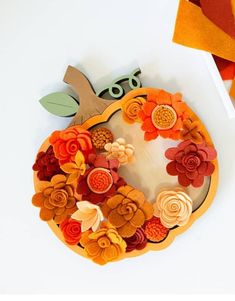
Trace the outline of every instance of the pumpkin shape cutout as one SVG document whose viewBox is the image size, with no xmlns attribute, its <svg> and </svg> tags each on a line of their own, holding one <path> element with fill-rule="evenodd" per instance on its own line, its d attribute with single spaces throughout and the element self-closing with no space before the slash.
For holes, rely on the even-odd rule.
<svg viewBox="0 0 235 301">
<path fill-rule="evenodd" d="M 173 94 L 158 88 L 136 88 L 116 100 L 106 100 L 96 95 L 86 77 L 76 68 L 69 66 L 63 80 L 72 87 L 79 98 L 80 107 L 69 126 L 65 130 L 55 131 L 43 143 L 38 153 L 33 167 L 35 190 L 32 202 L 40 211 L 40 218 L 46 222 L 59 239 L 75 252 L 101 265 L 129 257 L 141 255 L 150 250 L 154 251 L 164 249 L 172 243 L 175 237 L 185 231 L 208 209 L 215 195 L 218 178 L 218 168 L 215 148 L 208 132 L 200 120 L 184 101 L 180 93 Z"/>
</svg>

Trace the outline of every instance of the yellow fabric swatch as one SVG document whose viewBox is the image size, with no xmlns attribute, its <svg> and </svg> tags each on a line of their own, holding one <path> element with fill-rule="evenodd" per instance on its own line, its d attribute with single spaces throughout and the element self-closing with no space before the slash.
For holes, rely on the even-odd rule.
<svg viewBox="0 0 235 301">
<path fill-rule="evenodd" d="M 231 61 L 235 62 L 235 40 L 227 34 L 206 17 L 201 10 L 201 8 L 190 2 L 186 0 L 180 0 L 178 12 L 175 26 L 175 30 L 173 38 L 173 41 L 179 44 L 190 47 L 207 51 L 218 56 Z M 235 5 L 234 0 L 232 0 L 233 10 Z"/>
</svg>

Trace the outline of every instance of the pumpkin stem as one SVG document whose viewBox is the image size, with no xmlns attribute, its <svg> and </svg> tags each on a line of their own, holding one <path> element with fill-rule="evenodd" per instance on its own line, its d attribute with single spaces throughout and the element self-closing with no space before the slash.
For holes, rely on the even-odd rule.
<svg viewBox="0 0 235 301">
<path fill-rule="evenodd" d="M 67 70 L 64 77 L 64 82 L 70 85 L 78 96 L 80 105 L 78 111 L 74 117 L 68 127 L 84 123 L 88 119 L 93 116 L 102 114 L 103 112 L 113 101 L 103 99 L 97 96 L 94 91 L 89 81 L 84 74 L 77 69 L 71 66 L 68 66 Z"/>
</svg>

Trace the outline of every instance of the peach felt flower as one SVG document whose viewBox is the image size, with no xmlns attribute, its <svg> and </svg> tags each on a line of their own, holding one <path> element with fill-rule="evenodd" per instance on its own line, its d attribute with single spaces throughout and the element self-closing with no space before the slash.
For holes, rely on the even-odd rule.
<svg viewBox="0 0 235 301">
<path fill-rule="evenodd" d="M 101 208 L 104 215 L 112 225 L 116 227 L 119 233 L 123 237 L 130 237 L 134 235 L 137 229 L 143 225 L 145 221 L 151 218 L 153 214 L 153 209 L 152 204 L 148 202 L 145 198 L 144 194 L 140 191 L 128 185 L 118 188 L 117 193 L 106 201 Z"/>
<path fill-rule="evenodd" d="M 88 256 L 96 263 L 103 265 L 118 258 L 121 254 L 125 253 L 126 246 L 125 242 L 114 227 L 106 223 L 103 223 L 98 231 L 94 232 L 88 231 L 83 233 L 80 243 L 85 250 Z"/>
<path fill-rule="evenodd" d="M 73 213 L 72 218 L 81 222 L 81 231 L 84 232 L 90 229 L 92 229 L 93 232 L 97 231 L 103 218 L 103 215 L 101 210 L 99 206 L 92 204 L 87 201 L 81 201 L 77 203 L 78 210 L 77 211 Z"/>
<path fill-rule="evenodd" d="M 141 127 L 145 132 L 144 139 L 147 141 L 154 139 L 156 139 L 159 135 L 164 138 L 170 138 L 176 140 L 179 138 L 180 132 L 183 122 L 187 117 L 187 106 L 182 100 L 182 95 L 179 93 L 173 95 L 163 90 L 159 90 L 157 91 L 153 90 L 153 92 L 147 95 L 147 102 L 142 106 L 142 110 L 138 113 L 143 122 Z"/>
<path fill-rule="evenodd" d="M 124 138 L 118 138 L 115 142 L 111 143 L 107 143 L 105 146 L 105 150 L 107 151 L 106 156 L 107 159 L 118 159 L 121 165 L 125 165 L 133 160 L 134 156 L 134 146 L 130 144 L 126 144 L 126 142 Z"/>
<path fill-rule="evenodd" d="M 140 122 L 141 121 L 139 117 L 139 112 L 146 101 L 144 97 L 137 97 L 135 98 L 129 99 L 122 103 L 122 105 L 123 119 L 127 122 L 131 124 L 137 121 L 138 122 Z"/>
<path fill-rule="evenodd" d="M 49 139 L 54 151 L 55 155 L 59 160 L 60 165 L 69 162 L 73 162 L 76 154 L 79 149 L 82 152 L 86 160 L 88 156 L 92 151 L 91 133 L 81 127 L 83 126 L 74 126 L 67 129 L 60 131 L 56 131 L 52 133 Z"/>
<path fill-rule="evenodd" d="M 192 211 L 192 200 L 181 188 L 177 188 L 174 190 L 165 190 L 158 194 L 156 201 L 153 206 L 154 208 L 154 216 L 159 217 L 161 221 L 162 225 L 168 228 L 171 228 L 175 226 L 183 226 L 187 224 L 191 215 Z"/>
<path fill-rule="evenodd" d="M 85 158 L 84 158 L 83 154 L 79 151 L 77 151 L 75 158 L 75 163 L 71 162 L 63 164 L 60 168 L 66 173 L 70 175 L 69 176 L 67 180 L 67 184 L 71 184 L 72 183 L 79 178 L 79 176 L 84 174 L 86 170 Z"/>
<path fill-rule="evenodd" d="M 66 183 L 67 179 L 66 176 L 60 174 L 52 177 L 50 182 L 45 181 L 41 181 L 39 189 L 40 191 L 33 196 L 32 201 L 33 205 L 40 208 L 40 218 L 45 221 L 48 221 L 54 219 L 55 222 L 59 224 L 67 218 L 73 213 L 77 210 L 76 204 L 76 200 L 74 196 L 74 187 Z"/>
</svg>

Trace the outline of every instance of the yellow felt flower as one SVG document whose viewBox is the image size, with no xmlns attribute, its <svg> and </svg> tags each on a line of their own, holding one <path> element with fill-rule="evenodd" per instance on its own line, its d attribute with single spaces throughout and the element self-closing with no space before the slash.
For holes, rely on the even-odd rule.
<svg viewBox="0 0 235 301">
<path fill-rule="evenodd" d="M 91 202 L 86 201 L 82 201 L 77 203 L 78 210 L 77 211 L 73 213 L 72 218 L 81 222 L 81 231 L 84 232 L 88 230 L 88 229 L 92 229 L 94 232 L 97 231 L 100 226 L 100 224 L 103 219 L 103 215 L 101 210 L 99 206 L 89 203 Z"/>
<path fill-rule="evenodd" d="M 67 180 L 67 184 L 71 184 L 72 183 L 79 178 L 79 176 L 84 174 L 86 170 L 85 158 L 84 157 L 81 151 L 78 151 L 76 154 L 75 159 L 75 163 L 72 162 L 66 163 L 59 167 L 66 173 L 70 175 L 69 176 Z"/>
</svg>

